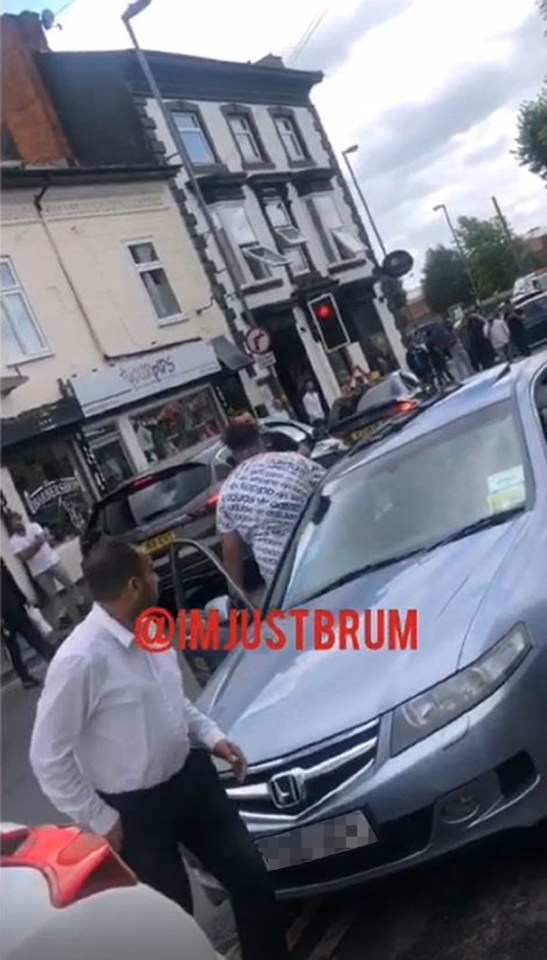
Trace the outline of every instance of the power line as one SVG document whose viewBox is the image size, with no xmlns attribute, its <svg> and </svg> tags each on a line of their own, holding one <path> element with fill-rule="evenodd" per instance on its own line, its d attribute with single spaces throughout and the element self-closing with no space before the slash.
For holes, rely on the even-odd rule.
<svg viewBox="0 0 547 960">
<path fill-rule="evenodd" d="M 306 28 L 303 34 L 297 43 L 289 58 L 289 62 L 292 63 L 299 57 L 322 22 L 329 11 L 332 4 L 329 4 L 320 12 L 314 16 Z"/>
</svg>

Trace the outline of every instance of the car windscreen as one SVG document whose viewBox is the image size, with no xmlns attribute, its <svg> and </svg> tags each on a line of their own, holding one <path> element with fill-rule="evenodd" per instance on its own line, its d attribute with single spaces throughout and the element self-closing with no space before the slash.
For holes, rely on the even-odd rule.
<svg viewBox="0 0 547 960">
<path fill-rule="evenodd" d="M 326 483 L 313 499 L 296 532 L 274 586 L 270 600 L 272 607 L 295 607 L 369 567 L 388 565 L 397 558 L 429 549 L 479 521 L 500 520 L 506 511 L 524 507 L 527 497 L 525 457 L 518 427 L 509 403 L 504 402 L 463 418 L 355 467 L 351 472 Z"/>
<path fill-rule="evenodd" d="M 208 488 L 211 476 L 210 466 L 204 464 L 190 463 L 163 473 L 153 474 L 149 477 L 139 478 L 104 503 L 99 511 L 97 522 L 108 535 L 115 536 L 126 533 L 137 527 L 145 525 L 165 515 L 179 510 Z"/>
</svg>

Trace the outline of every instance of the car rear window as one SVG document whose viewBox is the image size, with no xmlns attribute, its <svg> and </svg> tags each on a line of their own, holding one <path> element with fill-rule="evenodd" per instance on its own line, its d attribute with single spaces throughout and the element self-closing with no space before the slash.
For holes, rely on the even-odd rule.
<svg viewBox="0 0 547 960">
<path fill-rule="evenodd" d="M 99 508 L 97 523 L 109 536 L 121 535 L 170 513 L 179 510 L 208 488 L 211 480 L 210 466 L 204 464 L 188 464 L 178 469 L 144 478 L 136 478 L 133 484 L 126 487 Z"/>
<path fill-rule="evenodd" d="M 547 313 L 547 297 L 544 297 L 539 300 L 535 300 L 531 302 L 523 304 L 521 308 L 529 320 L 533 321 L 537 319 L 543 319 Z"/>
</svg>

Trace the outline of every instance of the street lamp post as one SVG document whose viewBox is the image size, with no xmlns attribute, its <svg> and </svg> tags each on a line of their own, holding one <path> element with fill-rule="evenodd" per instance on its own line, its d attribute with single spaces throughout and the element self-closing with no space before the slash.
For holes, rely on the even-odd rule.
<svg viewBox="0 0 547 960">
<path fill-rule="evenodd" d="M 150 90 L 180 156 L 198 206 L 205 222 L 207 232 L 215 238 L 223 259 L 223 264 L 242 307 L 244 318 L 250 328 L 256 325 L 239 280 L 231 261 L 231 252 L 224 247 L 223 238 L 217 230 L 209 208 L 206 202 L 198 179 L 195 175 L 192 163 L 181 135 L 171 113 L 164 101 L 145 53 L 141 48 L 130 21 L 150 5 L 151 0 L 134 0 L 122 15 L 122 20 L 126 28 L 136 53 L 137 59 L 150 88 Z M 235 339 L 238 330 L 230 324 Z"/>
<path fill-rule="evenodd" d="M 379 246 L 384 258 L 388 255 L 382 238 L 376 225 L 365 197 L 356 176 L 352 165 L 349 159 L 349 155 L 358 152 L 359 146 L 355 144 L 342 152 L 351 180 L 360 199 L 374 233 Z"/>
<path fill-rule="evenodd" d="M 438 204 L 433 208 L 433 212 L 443 212 L 457 250 L 464 267 L 466 273 L 475 296 L 476 302 L 480 300 L 478 288 L 476 284 L 467 259 L 456 231 L 454 227 L 446 205 L 444 204 Z"/>
</svg>

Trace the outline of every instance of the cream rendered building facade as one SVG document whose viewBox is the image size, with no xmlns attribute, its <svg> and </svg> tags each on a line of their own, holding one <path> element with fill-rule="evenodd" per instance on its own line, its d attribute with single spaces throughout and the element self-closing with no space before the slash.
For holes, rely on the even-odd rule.
<svg viewBox="0 0 547 960">
<path fill-rule="evenodd" d="M 241 390 L 240 374 L 227 374 L 211 342 L 230 339 L 224 316 L 210 292 L 210 285 L 180 215 L 165 171 L 141 180 L 136 173 L 111 183 L 112 174 L 86 178 L 77 172 L 29 172 L 30 186 L 24 186 L 25 175 L 4 191 L 2 217 L 3 334 L 2 339 L 2 504 L 53 527 L 62 559 L 74 578 L 80 574 L 78 527 L 93 496 L 135 472 L 200 438 L 219 430 L 225 420 L 221 389 L 227 378 L 232 393 Z M 167 405 L 171 411 L 168 441 L 154 439 L 154 422 L 160 423 Z M 30 586 L 20 565 L 11 559 L 3 530 L 2 552 L 22 585 Z"/>
</svg>

